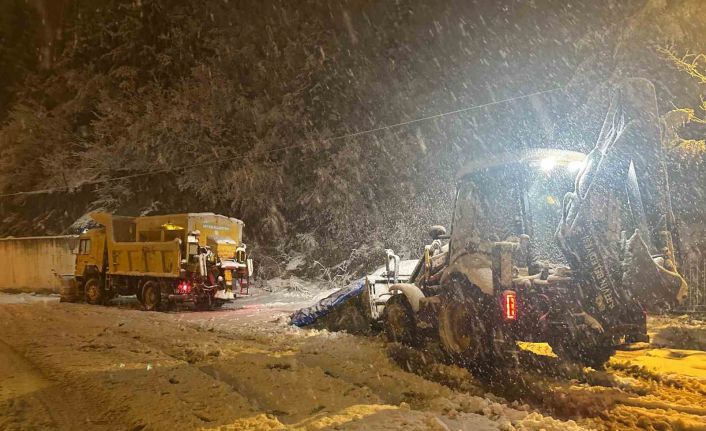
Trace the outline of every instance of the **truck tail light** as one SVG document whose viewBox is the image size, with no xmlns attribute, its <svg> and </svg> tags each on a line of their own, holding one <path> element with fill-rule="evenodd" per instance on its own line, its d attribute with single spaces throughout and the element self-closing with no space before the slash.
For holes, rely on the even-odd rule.
<svg viewBox="0 0 706 431">
<path fill-rule="evenodd" d="M 179 283 L 178 288 L 178 293 L 181 294 L 189 294 L 191 290 L 191 286 L 187 281 L 183 281 Z"/>
<path fill-rule="evenodd" d="M 517 320 L 517 312 L 516 303 L 517 305 L 516 296 L 516 292 L 508 290 L 503 292 L 501 300 L 502 302 L 502 308 L 503 318 L 506 320 Z"/>
</svg>

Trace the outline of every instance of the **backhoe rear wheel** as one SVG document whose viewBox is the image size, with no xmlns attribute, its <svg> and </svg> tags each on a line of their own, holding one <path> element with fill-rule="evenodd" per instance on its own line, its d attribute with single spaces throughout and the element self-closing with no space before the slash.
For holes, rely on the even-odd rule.
<svg viewBox="0 0 706 431">
<path fill-rule="evenodd" d="M 94 277 L 87 279 L 84 285 L 85 298 L 87 303 L 94 305 L 102 304 L 105 296 L 101 286 L 98 278 Z"/>
<path fill-rule="evenodd" d="M 384 330 L 387 340 L 391 342 L 398 342 L 408 346 L 417 346 L 418 340 L 416 330 L 416 322 L 413 310 L 410 303 L 404 294 L 396 294 L 389 298 L 385 305 L 382 318 Z"/>
<path fill-rule="evenodd" d="M 484 318 L 478 298 L 474 298 L 471 292 L 454 282 L 441 297 L 439 317 L 439 335 L 441 347 L 453 362 L 466 366 L 476 365 L 484 358 L 489 356 L 492 345 L 492 336 L 487 329 L 488 322 L 484 322 Z"/>
<path fill-rule="evenodd" d="M 161 293 L 160 288 L 157 282 L 152 280 L 147 280 L 149 281 L 144 282 L 141 288 L 141 300 L 143 307 L 146 311 L 155 311 L 159 308 L 161 301 Z"/>
</svg>

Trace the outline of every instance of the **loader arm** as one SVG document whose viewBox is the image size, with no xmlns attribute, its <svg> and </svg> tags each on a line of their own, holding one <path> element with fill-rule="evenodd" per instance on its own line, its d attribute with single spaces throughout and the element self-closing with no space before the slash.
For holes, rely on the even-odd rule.
<svg viewBox="0 0 706 431">
<path fill-rule="evenodd" d="M 576 177 L 574 190 L 564 197 L 563 214 L 556 236 L 559 245 L 566 258 L 577 271 L 582 284 L 595 293 L 595 301 L 599 309 L 613 309 L 634 299 L 646 304 L 680 302 L 686 295 L 686 284 L 677 271 L 672 237 L 674 228 L 667 174 L 664 162 L 654 85 L 643 79 L 627 79 L 619 86 L 612 100 L 595 148 L 589 153 L 585 165 Z"/>
</svg>

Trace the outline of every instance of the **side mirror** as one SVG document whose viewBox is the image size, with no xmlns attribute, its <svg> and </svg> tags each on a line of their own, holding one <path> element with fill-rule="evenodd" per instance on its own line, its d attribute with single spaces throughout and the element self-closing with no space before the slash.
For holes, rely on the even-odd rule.
<svg viewBox="0 0 706 431">
<path fill-rule="evenodd" d="M 445 236 L 446 236 L 446 230 L 444 226 L 439 225 L 435 225 L 430 228 L 429 233 L 430 237 L 434 240 L 440 239 Z"/>
<path fill-rule="evenodd" d="M 79 237 L 77 236 L 72 236 L 68 238 L 67 242 L 67 246 L 71 251 L 71 253 L 75 255 L 78 254 Z"/>
</svg>

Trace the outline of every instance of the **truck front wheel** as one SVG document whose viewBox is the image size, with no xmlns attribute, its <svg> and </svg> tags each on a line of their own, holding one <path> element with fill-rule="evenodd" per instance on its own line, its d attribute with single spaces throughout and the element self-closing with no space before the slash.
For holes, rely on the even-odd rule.
<svg viewBox="0 0 706 431">
<path fill-rule="evenodd" d="M 89 278 L 84 285 L 84 289 L 86 301 L 87 302 L 92 305 L 103 304 L 104 294 L 98 278 Z"/>
</svg>

